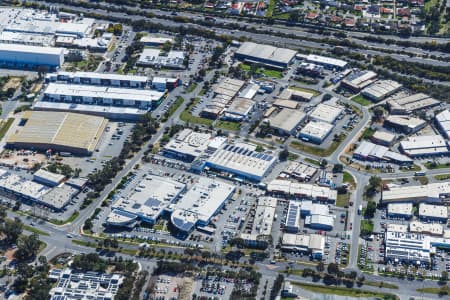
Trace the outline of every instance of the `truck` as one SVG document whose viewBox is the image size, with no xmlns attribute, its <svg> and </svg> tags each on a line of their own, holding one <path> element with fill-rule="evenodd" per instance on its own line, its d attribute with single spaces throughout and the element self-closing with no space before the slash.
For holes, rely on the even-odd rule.
<svg viewBox="0 0 450 300">
<path fill-rule="evenodd" d="M 359 205 L 358 210 L 358 211 L 359 216 L 362 212 L 362 205 Z"/>
</svg>

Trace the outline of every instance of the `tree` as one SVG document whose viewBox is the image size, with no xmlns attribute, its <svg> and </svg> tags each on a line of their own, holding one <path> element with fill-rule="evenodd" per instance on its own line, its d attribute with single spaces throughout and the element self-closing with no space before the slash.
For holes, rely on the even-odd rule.
<svg viewBox="0 0 450 300">
<path fill-rule="evenodd" d="M 41 241 L 40 243 L 39 236 L 34 233 L 29 236 L 21 236 L 18 242 L 18 248 L 14 255 L 15 258 L 20 261 L 26 261 L 31 259 L 35 257 L 40 247 Z"/>
<path fill-rule="evenodd" d="M 172 46 L 172 44 L 168 41 L 164 43 L 162 47 L 162 50 L 165 52 L 169 52 L 171 50 Z"/>
<path fill-rule="evenodd" d="M 325 266 L 323 262 L 321 261 L 317 264 L 316 269 L 318 272 L 323 272 L 325 270 Z"/>
<path fill-rule="evenodd" d="M 4 241 L 9 245 L 11 244 L 15 244 L 17 241 L 19 237 L 22 232 L 22 222 L 17 218 L 13 219 L 15 220 L 10 220 L 8 219 L 4 222 L 0 228 L 0 231 L 6 236 Z"/>
<path fill-rule="evenodd" d="M 338 265 L 334 263 L 330 263 L 327 268 L 327 273 L 332 274 L 337 274 L 339 273 L 339 269 Z"/>
<path fill-rule="evenodd" d="M 447 271 L 443 271 L 442 270 L 441 275 L 440 281 L 445 282 L 449 281 L 448 280 L 448 273 Z"/>
<path fill-rule="evenodd" d="M 279 154 L 279 160 L 282 161 L 286 161 L 289 156 L 289 152 L 286 148 L 282 150 Z"/>
<path fill-rule="evenodd" d="M 368 219 L 372 219 L 374 217 L 376 210 L 376 206 L 377 208 L 376 202 L 372 201 L 368 201 L 367 206 L 364 213 L 364 217 Z"/>
<path fill-rule="evenodd" d="M 384 113 L 383 109 L 379 107 L 375 107 L 373 111 L 374 115 L 374 119 L 378 122 L 380 122 L 382 120 Z"/>
<path fill-rule="evenodd" d="M 371 177 L 369 180 L 369 182 L 366 188 L 365 194 L 369 197 L 371 197 L 375 196 L 375 194 L 381 190 L 382 180 L 380 177 L 375 176 L 371 176 Z"/>
<path fill-rule="evenodd" d="M 328 165 L 328 161 L 326 159 L 322 159 L 320 162 L 320 166 L 323 168 L 324 168 Z"/>
<path fill-rule="evenodd" d="M 335 164 L 333 167 L 333 168 L 332 172 L 335 173 L 342 173 L 343 171 L 343 165 L 341 164 Z"/>
</svg>

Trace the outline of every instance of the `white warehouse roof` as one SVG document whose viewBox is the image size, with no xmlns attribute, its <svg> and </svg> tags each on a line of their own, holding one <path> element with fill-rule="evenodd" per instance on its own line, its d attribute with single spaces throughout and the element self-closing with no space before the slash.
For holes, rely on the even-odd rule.
<svg viewBox="0 0 450 300">
<path fill-rule="evenodd" d="M 317 121 L 322 121 L 330 124 L 334 122 L 342 112 L 342 108 L 341 108 L 327 104 L 320 103 L 312 112 L 311 111 L 310 118 Z"/>
<path fill-rule="evenodd" d="M 315 63 L 322 64 L 330 65 L 342 68 L 346 67 L 347 63 L 346 61 L 329 57 L 319 56 L 320 55 L 309 54 L 306 59 L 311 62 Z"/>
</svg>

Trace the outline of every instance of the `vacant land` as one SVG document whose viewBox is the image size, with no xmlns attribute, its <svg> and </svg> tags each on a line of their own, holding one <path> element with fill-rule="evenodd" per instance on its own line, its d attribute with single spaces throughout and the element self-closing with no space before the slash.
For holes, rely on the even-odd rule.
<svg viewBox="0 0 450 300">
<path fill-rule="evenodd" d="M 314 292 L 319 293 L 337 295 L 341 296 L 360 297 L 372 298 L 387 299 L 398 299 L 398 297 L 392 294 L 377 292 L 373 292 L 365 290 L 350 288 L 331 286 L 325 286 L 296 282 L 291 283 L 303 289 Z"/>
<path fill-rule="evenodd" d="M 373 103 L 368 99 L 365 97 L 361 95 L 358 95 L 350 99 L 353 101 L 363 106 L 367 106 Z"/>
</svg>

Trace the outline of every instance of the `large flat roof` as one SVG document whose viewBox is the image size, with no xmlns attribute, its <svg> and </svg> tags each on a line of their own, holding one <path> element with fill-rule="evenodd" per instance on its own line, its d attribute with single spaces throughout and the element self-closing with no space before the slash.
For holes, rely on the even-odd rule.
<svg viewBox="0 0 450 300">
<path fill-rule="evenodd" d="M 443 134 L 447 137 L 445 138 L 450 138 L 450 110 L 447 109 L 436 115 L 436 120 L 441 128 L 440 128 L 443 132 Z"/>
<path fill-rule="evenodd" d="M 411 112 L 425 108 L 426 108 L 441 104 L 439 103 L 441 102 L 425 94 L 421 93 L 412 94 L 401 92 L 392 96 L 388 99 L 388 103 L 392 110 L 402 110 L 406 112 Z"/>
<path fill-rule="evenodd" d="M 425 135 L 423 136 L 414 136 L 410 137 L 406 140 L 400 142 L 402 149 L 406 152 L 413 150 L 424 149 L 429 149 L 430 152 L 433 148 L 448 148 L 447 141 L 439 135 Z"/>
<path fill-rule="evenodd" d="M 33 108 L 36 110 L 43 110 L 66 111 L 70 111 L 78 113 L 85 113 L 103 115 L 109 115 L 124 116 L 128 115 L 137 116 L 141 115 L 147 112 L 147 110 L 131 107 L 124 107 L 108 106 L 100 105 L 80 104 L 57 102 L 39 101 L 34 103 Z"/>
<path fill-rule="evenodd" d="M 385 120 L 393 124 L 399 125 L 400 126 L 404 126 L 413 129 L 422 126 L 427 123 L 423 120 L 418 118 L 408 116 L 396 115 L 391 115 Z"/>
<path fill-rule="evenodd" d="M 33 54 L 46 54 L 59 55 L 63 55 L 65 48 L 47 47 L 36 46 L 26 45 L 7 43 L 3 43 L 0 48 L 0 52 L 12 52 L 10 53 L 19 52 Z"/>
<path fill-rule="evenodd" d="M 47 76 L 58 75 L 66 76 L 70 78 L 84 78 L 101 79 L 105 79 L 123 81 L 131 81 L 146 82 L 148 81 L 148 77 L 144 76 L 130 75 L 122 74 L 108 73 L 86 72 L 76 71 L 78 72 L 72 72 L 63 71 L 56 73 L 52 74 L 48 74 Z"/>
<path fill-rule="evenodd" d="M 302 128 L 301 133 L 310 136 L 316 137 L 320 139 L 323 139 L 332 130 L 334 126 L 331 124 L 325 122 L 317 121 L 310 121 L 309 123 Z"/>
<path fill-rule="evenodd" d="M 399 89 L 402 85 L 399 83 L 395 81 L 389 80 L 378 80 L 369 86 L 363 89 L 362 94 L 364 94 L 377 99 L 380 99 L 385 97 Z"/>
<path fill-rule="evenodd" d="M 323 121 L 331 124 L 335 121 L 338 116 L 342 113 L 343 109 L 338 107 L 327 104 L 321 103 L 310 113 L 310 118 L 320 121 Z"/>
<path fill-rule="evenodd" d="M 226 144 L 225 146 L 217 150 L 207 161 L 207 163 L 217 168 L 217 167 L 233 173 L 262 178 L 276 162 L 277 158 L 276 156 L 257 152 L 255 151 L 256 147 L 248 144 L 234 144 L 236 145 Z"/>
<path fill-rule="evenodd" d="M 22 128 L 18 127 L 18 130 L 8 138 L 7 143 L 16 144 L 16 143 L 33 145 L 39 144 L 61 146 L 82 149 L 91 152 L 94 150 L 108 121 L 102 117 L 63 112 L 54 112 L 30 111 L 24 113 L 22 119 L 26 120 L 25 124 Z"/>
<path fill-rule="evenodd" d="M 347 64 L 347 62 L 343 60 L 337 59 L 331 57 L 327 57 L 311 54 L 309 55 L 308 55 L 306 59 L 311 62 L 336 66 L 342 68 L 344 68 Z"/>
<path fill-rule="evenodd" d="M 209 222 L 212 217 L 223 204 L 234 192 L 235 186 L 224 182 L 209 178 L 203 177 L 199 177 L 197 182 L 181 198 L 176 205 L 171 217 L 172 223 L 181 230 L 188 231 L 199 221 L 205 224 Z"/>
<path fill-rule="evenodd" d="M 87 85 L 53 83 L 49 83 L 44 93 L 52 95 L 61 95 L 75 97 L 80 97 L 99 98 L 123 100 L 138 101 L 148 102 L 160 100 L 165 93 L 154 90 L 124 88 L 122 88 Z"/>
<path fill-rule="evenodd" d="M 255 104 L 256 103 L 252 100 L 245 98 L 237 97 L 231 102 L 229 107 L 226 110 L 227 113 L 235 114 L 240 115 L 246 116 L 252 109 Z"/>
<path fill-rule="evenodd" d="M 299 124 L 306 118 L 306 114 L 299 110 L 293 109 L 283 108 L 278 114 L 274 115 L 269 118 L 270 126 L 279 129 L 283 130 L 287 132 L 291 132 Z"/>
<path fill-rule="evenodd" d="M 448 217 L 448 210 L 447 206 L 442 205 L 438 205 L 423 203 L 422 202 L 419 206 L 419 216 L 422 217 L 429 217 L 434 218 L 447 219 Z"/>
<path fill-rule="evenodd" d="M 333 190 L 328 187 L 311 184 L 292 182 L 288 180 L 283 180 L 277 179 L 270 181 L 266 189 L 270 192 L 281 192 L 285 194 L 301 196 L 314 199 L 322 199 L 334 201 L 337 199 L 337 191 Z"/>
<path fill-rule="evenodd" d="M 414 201 L 424 201 L 431 200 L 438 201 L 441 196 L 450 196 L 450 182 L 440 182 L 438 183 L 432 183 L 425 185 L 405 186 L 391 187 L 388 191 L 383 191 L 382 198 L 383 201 L 395 202 Z"/>
<path fill-rule="evenodd" d="M 256 58 L 275 62 L 280 63 L 288 64 L 295 56 L 297 52 L 286 48 L 278 48 L 273 46 L 253 43 L 254 42 L 244 42 L 236 52 L 238 54 Z"/>
<path fill-rule="evenodd" d="M 164 146 L 164 149 L 167 150 L 183 154 L 187 154 L 196 157 L 200 156 L 207 149 L 212 137 L 210 133 L 202 133 L 196 132 L 190 129 L 186 128 L 181 131 Z"/>
</svg>

